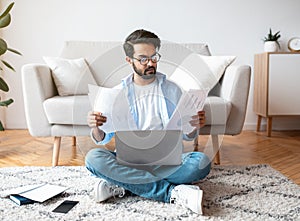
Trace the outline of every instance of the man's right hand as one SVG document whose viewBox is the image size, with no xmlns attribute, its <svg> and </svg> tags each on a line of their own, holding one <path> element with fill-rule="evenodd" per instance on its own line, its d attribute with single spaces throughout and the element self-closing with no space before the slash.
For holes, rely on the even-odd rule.
<svg viewBox="0 0 300 221">
<path fill-rule="evenodd" d="M 89 113 L 88 111 L 87 122 L 89 127 L 92 128 L 92 134 L 95 140 L 100 141 L 101 141 L 104 139 L 105 135 L 104 131 L 103 131 L 97 126 L 101 126 L 106 122 L 107 118 L 104 116 L 103 116 L 101 112 L 90 111 Z"/>
<path fill-rule="evenodd" d="M 88 113 L 87 120 L 88 126 L 92 128 L 96 127 L 101 126 L 105 123 L 106 123 L 107 118 L 104 116 L 103 116 L 101 112 L 91 111 L 89 112 Z"/>
</svg>

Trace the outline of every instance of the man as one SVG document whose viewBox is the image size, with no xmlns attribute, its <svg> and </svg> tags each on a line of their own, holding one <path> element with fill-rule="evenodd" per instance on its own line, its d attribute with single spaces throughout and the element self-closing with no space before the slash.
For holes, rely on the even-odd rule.
<svg viewBox="0 0 300 221">
<path fill-rule="evenodd" d="M 102 179 L 95 185 L 95 198 L 98 203 L 111 197 L 116 196 L 122 197 L 126 191 L 146 198 L 164 202 L 177 203 L 181 204 L 196 213 L 202 214 L 202 190 L 197 186 L 191 184 L 206 177 L 210 170 L 210 160 L 205 154 L 198 152 L 191 152 L 182 154 L 182 164 L 178 166 L 155 166 L 148 170 L 144 170 L 119 164 L 116 159 L 116 153 L 102 148 L 97 148 L 88 152 L 86 159 L 86 167 L 95 175 Z M 126 60 L 133 69 L 133 73 L 123 80 L 121 86 L 127 93 L 131 112 L 138 129 L 143 130 L 159 130 L 164 128 L 168 122 L 182 94 L 181 89 L 174 83 L 167 80 L 165 75 L 156 71 L 158 62 L 161 56 L 158 52 L 160 47 L 160 39 L 154 33 L 144 30 L 136 30 L 127 37 L 123 45 L 126 56 Z M 104 145 L 109 142 L 115 133 L 106 133 L 100 128 L 103 124 L 108 123 L 105 116 L 98 112 L 90 112 L 88 115 L 88 124 L 91 128 L 91 136 L 95 143 Z M 189 121 L 195 129 L 192 133 L 183 135 L 184 140 L 193 140 L 197 134 L 198 129 L 205 125 L 205 115 L 204 111 L 200 111 Z"/>
</svg>

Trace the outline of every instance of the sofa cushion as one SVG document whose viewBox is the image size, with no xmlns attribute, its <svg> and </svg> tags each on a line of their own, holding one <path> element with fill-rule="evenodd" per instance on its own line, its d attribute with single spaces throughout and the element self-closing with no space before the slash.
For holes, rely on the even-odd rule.
<svg viewBox="0 0 300 221">
<path fill-rule="evenodd" d="M 169 79 L 173 81 L 180 86 L 183 90 L 196 89 L 207 89 L 210 91 L 219 81 L 223 75 L 227 67 L 235 60 L 236 56 L 205 56 L 198 54 L 193 53 L 188 56 L 176 69 Z"/>
<path fill-rule="evenodd" d="M 92 109 L 87 95 L 79 95 L 75 96 L 63 96 L 65 97 L 57 96 L 48 99 L 43 102 L 44 109 L 49 123 L 54 124 L 70 124 L 83 125 L 87 125 L 87 113 Z"/>
<path fill-rule="evenodd" d="M 43 57 L 44 60 L 49 67 L 52 71 L 52 75 L 59 94 L 61 96 L 75 95 L 86 94 L 88 93 L 88 84 L 97 84 L 84 58 L 72 59 L 67 59 L 56 57 Z"/>
</svg>

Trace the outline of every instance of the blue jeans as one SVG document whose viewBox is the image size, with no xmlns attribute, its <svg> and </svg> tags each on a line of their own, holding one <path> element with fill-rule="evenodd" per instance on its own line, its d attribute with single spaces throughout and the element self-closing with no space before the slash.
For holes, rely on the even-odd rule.
<svg viewBox="0 0 300 221">
<path fill-rule="evenodd" d="M 204 154 L 200 152 L 194 152 L 184 153 L 182 156 L 182 164 L 178 166 L 149 166 L 146 168 L 135 168 L 119 164 L 116 158 L 116 153 L 102 148 L 97 148 L 89 151 L 86 157 L 85 161 L 87 169 L 96 176 L 121 187 L 134 194 L 146 198 L 164 202 L 169 202 L 170 200 L 171 192 L 176 185 L 183 184 L 190 184 L 206 177 L 209 173 L 211 164 L 209 158 Z"/>
</svg>

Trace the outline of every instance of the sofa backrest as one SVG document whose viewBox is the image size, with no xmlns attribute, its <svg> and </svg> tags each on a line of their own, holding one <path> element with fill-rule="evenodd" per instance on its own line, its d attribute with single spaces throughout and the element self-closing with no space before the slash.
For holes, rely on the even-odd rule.
<svg viewBox="0 0 300 221">
<path fill-rule="evenodd" d="M 71 59 L 80 58 L 85 58 L 97 83 L 102 86 L 111 87 L 120 83 L 121 79 L 125 77 L 132 72 L 131 68 L 125 60 L 125 54 L 122 47 L 123 42 L 111 41 L 66 41 L 62 51 L 60 57 Z M 162 56 L 161 60 L 158 65 L 158 71 L 170 76 L 174 71 L 189 54 L 194 53 L 198 53 L 204 55 L 211 55 L 207 44 L 201 43 L 180 43 L 180 44 L 163 41 L 159 52 Z"/>
</svg>

